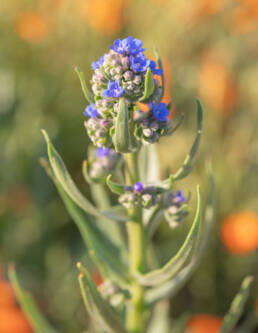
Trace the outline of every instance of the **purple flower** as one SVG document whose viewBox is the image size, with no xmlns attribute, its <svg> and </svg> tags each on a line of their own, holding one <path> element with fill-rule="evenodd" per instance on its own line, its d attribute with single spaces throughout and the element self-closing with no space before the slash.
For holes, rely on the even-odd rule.
<svg viewBox="0 0 258 333">
<path fill-rule="evenodd" d="M 99 114 L 97 109 L 96 108 L 94 103 L 92 103 L 86 107 L 84 112 L 82 113 L 86 116 L 92 118 L 97 118 L 97 117 Z"/>
<path fill-rule="evenodd" d="M 187 200 L 183 195 L 181 190 L 179 190 L 176 195 L 173 199 L 173 202 L 178 203 L 182 203 L 187 201 Z"/>
<path fill-rule="evenodd" d="M 156 105 L 152 104 L 152 109 L 153 115 L 157 120 L 162 121 L 166 121 L 167 117 L 169 116 L 169 112 L 165 103 L 160 103 Z"/>
<path fill-rule="evenodd" d="M 146 59 L 143 53 L 140 53 L 135 56 L 131 55 L 130 58 L 130 66 L 133 71 L 138 72 L 145 72 L 150 65 L 150 60 Z"/>
<path fill-rule="evenodd" d="M 100 57 L 98 61 L 96 61 L 92 62 L 91 67 L 93 70 L 98 69 L 99 69 L 99 68 L 104 62 L 104 56 Z"/>
<path fill-rule="evenodd" d="M 130 36 L 122 40 L 118 38 L 110 48 L 116 52 L 121 54 L 128 55 L 135 55 L 146 50 L 143 48 L 142 47 L 142 41 L 141 41 L 138 39 L 134 39 L 134 38 Z"/>
<path fill-rule="evenodd" d="M 96 156 L 100 158 L 102 157 L 106 157 L 109 156 L 110 152 L 110 150 L 111 149 L 107 148 L 100 147 L 96 149 Z"/>
<path fill-rule="evenodd" d="M 138 182 L 134 184 L 133 187 L 134 191 L 137 192 L 141 192 L 143 189 L 143 184 L 140 182 Z"/>
<path fill-rule="evenodd" d="M 120 80 L 113 81 L 109 80 L 108 84 L 108 88 L 102 91 L 102 96 L 105 97 L 112 97 L 116 98 L 122 96 L 123 92 L 123 87 L 120 86 L 119 81 Z"/>
<path fill-rule="evenodd" d="M 164 72 L 163 71 L 162 69 L 157 69 L 156 67 L 157 65 L 155 61 L 151 60 L 150 59 L 150 63 L 149 66 L 151 70 L 152 70 L 154 74 L 159 75 L 160 75 Z"/>
</svg>

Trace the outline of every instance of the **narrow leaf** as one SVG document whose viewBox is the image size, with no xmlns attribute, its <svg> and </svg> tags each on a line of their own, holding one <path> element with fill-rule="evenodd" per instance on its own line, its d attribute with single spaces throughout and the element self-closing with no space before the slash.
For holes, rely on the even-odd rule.
<svg viewBox="0 0 258 333">
<path fill-rule="evenodd" d="M 93 94 L 91 93 L 86 84 L 85 78 L 83 73 L 78 66 L 75 66 L 75 71 L 77 74 L 79 78 L 81 85 L 82 90 L 84 95 L 86 99 L 89 103 L 95 103 Z"/>
<path fill-rule="evenodd" d="M 176 275 L 183 266 L 188 258 L 196 242 L 198 235 L 200 227 L 201 217 L 201 200 L 200 189 L 198 185 L 197 190 L 197 208 L 194 221 L 190 230 L 183 244 L 180 249 L 174 257 L 162 268 L 151 272 L 146 274 L 134 273 L 140 284 L 147 286 L 153 286 L 162 283 Z"/>
<path fill-rule="evenodd" d="M 194 161 L 199 145 L 202 132 L 202 127 L 203 113 L 201 104 L 199 100 L 198 99 L 196 100 L 197 104 L 197 134 L 194 142 L 189 153 L 185 159 L 181 167 L 174 175 L 174 180 L 178 180 L 184 178 L 191 172 L 194 162 Z"/>
<path fill-rule="evenodd" d="M 222 326 L 220 330 L 220 333 L 230 333 L 237 323 L 242 313 L 249 294 L 251 284 L 254 279 L 252 276 L 247 276 L 243 281 L 240 290 L 233 300 L 230 307 L 229 311 L 224 318 L 224 320 Z"/>
<path fill-rule="evenodd" d="M 92 312 L 92 311 L 96 312 L 102 323 L 107 331 L 113 333 L 127 333 L 127 332 L 111 307 L 102 297 L 98 291 L 94 282 L 90 276 L 85 268 L 79 263 L 78 267 L 80 270 L 81 274 L 84 278 L 83 280 L 81 276 L 81 283 L 84 283 L 84 288 L 82 288 L 84 295 L 83 297 L 87 308 Z M 95 316 L 92 316 L 93 321 L 95 318 Z"/>
<path fill-rule="evenodd" d="M 112 176 L 111 174 L 107 176 L 106 182 L 110 190 L 114 193 L 120 195 L 124 194 L 124 185 L 118 184 L 111 181 Z"/>
<path fill-rule="evenodd" d="M 78 189 L 71 177 L 61 157 L 53 146 L 47 133 L 45 130 L 41 130 L 44 136 L 47 143 L 49 160 L 55 176 L 65 191 L 72 199 L 80 207 L 88 213 L 98 217 L 101 215 L 98 211 L 82 194 Z"/>
<path fill-rule="evenodd" d="M 143 97 L 138 101 L 144 102 L 148 100 L 151 95 L 152 95 L 154 91 L 155 85 L 152 72 L 150 68 L 148 68 L 145 76 L 144 91 Z"/>
<path fill-rule="evenodd" d="M 125 153 L 130 152 L 131 138 L 130 140 L 129 122 L 128 109 L 126 105 L 124 97 L 119 100 L 119 109 L 115 124 L 114 143 L 116 151 L 120 152 L 121 153 Z"/>
<path fill-rule="evenodd" d="M 163 99 L 165 91 L 165 77 L 163 65 L 160 55 L 157 48 L 154 49 L 154 50 L 156 58 L 157 58 L 158 64 L 160 69 L 162 70 L 161 79 L 162 84 L 161 85 L 161 94 L 159 102 Z"/>
<path fill-rule="evenodd" d="M 169 307 L 169 303 L 168 301 L 164 301 L 157 304 L 154 309 L 149 326 L 148 327 L 147 333 L 169 333 L 171 332 L 170 319 Z"/>
<path fill-rule="evenodd" d="M 78 228 L 86 246 L 89 250 L 90 254 L 92 254 L 97 257 L 100 262 L 100 265 L 110 272 L 119 282 L 124 282 L 120 279 L 127 280 L 127 269 L 120 259 L 120 255 L 118 247 L 113 244 L 110 239 L 108 239 L 98 227 L 94 220 L 88 215 L 69 197 L 53 174 L 50 174 L 50 169 L 47 164 L 47 162 L 43 160 L 43 164 L 41 159 L 41 163 L 48 173 L 52 179 L 70 215 L 74 221 Z"/>
<path fill-rule="evenodd" d="M 191 262 L 178 273 L 175 277 L 161 285 L 150 289 L 146 292 L 145 297 L 145 302 L 146 306 L 151 306 L 160 300 L 169 298 L 174 296 L 184 285 L 194 272 L 198 265 L 204 253 L 208 243 L 214 221 L 214 206 L 215 186 L 213 176 L 210 170 L 209 171 L 210 189 L 208 197 L 207 204 L 205 211 L 204 220 L 204 226 L 205 226 L 203 234 L 201 237 L 201 240 L 197 247 L 195 247 L 194 252 L 192 256 Z"/>
<path fill-rule="evenodd" d="M 28 292 L 25 292 L 22 288 L 18 280 L 15 269 L 14 265 L 10 265 L 8 269 L 8 275 L 14 289 L 15 293 L 16 296 L 22 308 L 32 327 L 35 332 L 36 333 L 57 333 L 57 332 L 47 321 L 40 312 L 36 304 L 33 299 Z"/>
<path fill-rule="evenodd" d="M 82 173 L 85 181 L 89 184 L 93 183 L 92 182 L 92 179 L 90 177 L 88 167 L 88 161 L 86 160 L 84 160 L 82 164 Z"/>
</svg>

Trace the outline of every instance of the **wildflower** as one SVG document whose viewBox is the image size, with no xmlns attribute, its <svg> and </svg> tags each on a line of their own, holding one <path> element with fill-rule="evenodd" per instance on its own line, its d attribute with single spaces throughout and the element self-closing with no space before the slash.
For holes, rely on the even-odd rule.
<svg viewBox="0 0 258 333">
<path fill-rule="evenodd" d="M 90 103 L 92 104 L 88 105 L 83 113 L 84 115 L 88 117 L 96 119 L 99 114 L 97 109 L 96 108 L 94 103 Z"/>
<path fill-rule="evenodd" d="M 133 188 L 135 192 L 141 192 L 143 189 L 143 184 L 140 182 L 138 182 L 134 184 Z"/>
<path fill-rule="evenodd" d="M 180 190 L 179 190 L 172 200 L 174 203 L 180 203 L 180 204 L 187 201 L 187 200 L 183 195 L 182 191 Z"/>
<path fill-rule="evenodd" d="M 106 148 L 100 147 L 96 149 L 96 156 L 99 157 L 106 157 L 110 155 L 110 148 Z"/>
<path fill-rule="evenodd" d="M 176 194 L 172 192 L 167 192 L 164 196 L 164 216 L 170 227 L 173 228 L 177 227 L 182 220 L 188 213 L 186 209 L 186 204 L 189 200 L 189 198 L 186 198 L 183 194 L 181 190 L 179 190 Z"/>
<path fill-rule="evenodd" d="M 138 39 L 134 39 L 134 38 L 130 36 L 122 40 L 121 39 L 117 39 L 114 43 L 115 44 L 110 46 L 111 49 L 118 53 L 126 55 L 135 55 L 144 51 L 146 50 L 143 48 L 142 47 L 142 41 L 141 41 Z"/>
<path fill-rule="evenodd" d="M 190 333 L 208 333 L 206 332 L 213 333 L 219 333 L 220 330 L 222 325 L 223 319 L 219 317 L 211 315 L 205 314 L 199 314 L 192 316 L 188 321 L 186 325 L 186 331 Z"/>
<path fill-rule="evenodd" d="M 105 97 L 111 97 L 115 98 L 120 97 L 123 95 L 123 87 L 120 86 L 120 82 L 118 80 L 114 81 L 109 80 L 108 84 L 108 88 L 102 91 L 102 96 Z"/>
<path fill-rule="evenodd" d="M 258 247 L 258 217 L 254 212 L 245 212 L 233 213 L 226 217 L 223 221 L 221 227 L 221 238 L 224 245 L 228 251 L 234 254 L 246 254 L 256 250 Z"/>
<path fill-rule="evenodd" d="M 150 60 L 146 59 L 143 53 L 141 53 L 135 56 L 130 55 L 130 66 L 133 71 L 138 72 L 145 72 L 150 65 Z"/>
<path fill-rule="evenodd" d="M 157 65 L 155 61 L 151 60 L 150 59 L 149 66 L 151 70 L 152 70 L 154 74 L 159 75 L 160 75 L 164 72 L 162 71 L 164 70 L 156 68 Z"/>
<path fill-rule="evenodd" d="M 104 60 L 104 56 L 103 56 L 101 57 L 100 57 L 98 61 L 96 61 L 92 62 L 91 66 L 93 70 L 98 69 L 99 69 L 102 64 L 103 64 Z"/>
<path fill-rule="evenodd" d="M 167 117 L 169 116 L 169 112 L 165 103 L 160 103 L 156 105 L 153 104 L 152 107 L 153 116 L 158 120 L 161 121 L 166 121 Z"/>
<path fill-rule="evenodd" d="M 132 186 L 125 186 L 124 189 L 125 193 L 119 197 L 119 202 L 127 208 L 138 206 L 148 209 L 155 205 L 158 201 L 158 197 L 157 193 L 156 188 L 152 186 L 146 186 L 145 188 L 141 182 L 137 182 Z"/>
</svg>

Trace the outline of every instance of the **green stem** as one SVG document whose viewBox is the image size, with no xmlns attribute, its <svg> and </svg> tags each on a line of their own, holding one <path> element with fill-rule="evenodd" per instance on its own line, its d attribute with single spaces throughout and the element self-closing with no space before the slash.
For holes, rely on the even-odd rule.
<svg viewBox="0 0 258 333">
<path fill-rule="evenodd" d="M 143 300 L 144 292 L 143 287 L 133 278 L 133 272 L 137 271 L 143 273 L 145 269 L 145 233 L 142 218 L 142 208 L 136 207 L 127 211 L 131 219 L 127 224 L 128 242 L 130 258 L 131 286 L 130 285 L 131 301 L 129 305 L 128 304 L 126 323 L 128 331 L 132 333 L 139 333 L 143 332 L 144 326 L 144 307 Z M 126 176 L 126 182 L 128 185 L 132 185 L 139 180 L 139 171 L 138 166 L 137 153 L 124 154 L 127 163 Z"/>
</svg>

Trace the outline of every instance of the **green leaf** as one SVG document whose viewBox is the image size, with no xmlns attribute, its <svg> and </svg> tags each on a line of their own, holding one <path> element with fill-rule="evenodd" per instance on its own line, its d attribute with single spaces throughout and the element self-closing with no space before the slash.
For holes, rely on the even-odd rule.
<svg viewBox="0 0 258 333">
<path fill-rule="evenodd" d="M 168 135 L 172 135 L 180 126 L 183 122 L 184 118 L 184 114 L 182 114 L 181 113 L 180 118 L 174 127 L 170 127 L 167 131 L 166 134 Z"/>
<path fill-rule="evenodd" d="M 124 98 L 119 99 L 119 109 L 117 117 L 115 123 L 115 131 L 113 139 L 115 148 L 117 152 L 124 153 L 130 152 L 131 141 L 129 127 L 129 120 L 128 109 Z"/>
<path fill-rule="evenodd" d="M 200 189 L 198 185 L 197 190 L 197 208 L 194 221 L 190 230 L 183 244 L 177 253 L 165 266 L 161 268 L 146 274 L 135 273 L 135 277 L 136 277 L 140 284 L 147 286 L 153 286 L 162 283 L 176 275 L 180 270 L 183 266 L 188 258 L 196 242 L 198 235 L 200 227 L 201 217 L 201 198 Z"/>
<path fill-rule="evenodd" d="M 89 175 L 88 164 L 87 160 L 84 160 L 82 164 L 82 172 L 84 179 L 88 184 L 92 184 L 93 181 L 92 180 Z"/>
<path fill-rule="evenodd" d="M 78 66 L 75 66 L 75 71 L 77 74 L 79 78 L 81 85 L 82 90 L 84 95 L 86 99 L 89 103 L 95 103 L 94 97 L 93 95 L 88 88 L 86 84 L 85 78 L 83 73 Z"/>
<path fill-rule="evenodd" d="M 161 58 L 157 48 L 154 48 L 154 52 L 157 59 L 158 65 L 159 65 L 159 69 L 163 70 L 162 71 L 161 78 L 162 85 L 161 83 L 161 95 L 159 101 L 159 102 L 163 99 L 165 91 L 165 79 L 164 70 Z"/>
<path fill-rule="evenodd" d="M 16 296 L 22 308 L 32 327 L 35 332 L 36 333 L 57 333 L 57 332 L 47 321 L 40 312 L 36 304 L 33 299 L 28 292 L 25 292 L 22 288 L 18 280 L 15 269 L 14 265 L 9 265 L 8 271 L 8 275 L 14 289 L 15 293 Z"/>
<path fill-rule="evenodd" d="M 254 279 L 252 276 L 247 276 L 243 281 L 240 290 L 233 300 L 230 307 L 229 311 L 224 318 L 224 320 L 222 326 L 220 330 L 220 333 L 230 333 L 237 323 L 242 313 L 249 294 L 251 284 Z"/>
<path fill-rule="evenodd" d="M 86 246 L 90 250 L 90 254 L 98 258 L 99 262 L 97 264 L 105 267 L 116 279 L 120 282 L 127 280 L 127 268 L 120 259 L 120 255 L 119 248 L 114 245 L 100 230 L 94 220 L 79 207 L 65 191 L 53 174 L 51 176 L 49 167 L 46 165 L 47 161 L 44 161 L 44 168 L 47 168 L 47 172 L 51 177 L 56 186 L 61 197 L 70 215 L 74 221 L 78 228 Z"/>
<path fill-rule="evenodd" d="M 72 179 L 61 157 L 53 146 L 47 133 L 45 130 L 41 130 L 44 136 L 47 143 L 48 149 L 48 154 L 50 163 L 55 176 L 65 191 L 71 198 L 80 207 L 88 213 L 98 217 L 101 215 L 98 211 L 82 194 L 78 189 Z"/>
<path fill-rule="evenodd" d="M 64 190 L 75 203 L 88 214 L 90 214 L 98 218 L 103 217 L 110 218 L 109 212 L 105 212 L 100 211 L 93 206 L 81 193 L 72 179 L 62 159 L 51 142 L 48 135 L 45 130 L 41 130 L 44 136 L 47 143 L 48 149 L 48 154 L 50 163 L 53 173 L 61 186 Z M 112 216 L 113 220 L 117 218 L 117 221 L 124 221 L 124 217 L 119 216 L 119 214 L 115 215 Z"/>
<path fill-rule="evenodd" d="M 177 180 L 184 178 L 191 172 L 194 162 L 194 161 L 199 145 L 202 132 L 202 127 L 203 113 L 201 104 L 199 100 L 198 99 L 196 100 L 197 104 L 197 134 L 194 142 L 189 153 L 185 159 L 181 167 L 174 175 L 174 181 Z"/>
<path fill-rule="evenodd" d="M 158 303 L 155 307 L 151 317 L 151 320 L 148 326 L 147 333 L 168 333 L 172 332 L 171 329 L 170 323 L 169 302 L 165 301 Z"/>
<path fill-rule="evenodd" d="M 154 79 L 153 76 L 152 72 L 150 68 L 148 68 L 145 77 L 144 89 L 144 93 L 143 95 L 140 99 L 139 101 L 143 102 L 147 101 L 152 94 L 153 94 L 155 87 Z"/>
<path fill-rule="evenodd" d="M 78 268 L 80 269 L 80 273 L 79 280 L 83 298 L 86 308 L 94 321 L 97 315 L 98 325 L 100 322 L 104 329 L 111 333 L 128 333 L 120 321 L 117 317 L 116 314 L 109 304 L 103 299 L 101 295 L 98 291 L 94 282 L 90 276 L 85 268 L 78 262 Z"/>
<path fill-rule="evenodd" d="M 145 295 L 145 302 L 146 306 L 151 306 L 160 300 L 169 298 L 175 296 L 176 294 L 183 286 L 191 276 L 197 267 L 204 253 L 208 243 L 214 221 L 214 210 L 215 192 L 215 188 L 214 179 L 209 167 L 210 190 L 207 201 L 207 205 L 205 211 L 204 220 L 205 228 L 203 234 L 199 243 L 195 248 L 192 257 L 191 262 L 186 266 L 173 278 L 160 286 L 152 288 L 147 291 Z"/>
<path fill-rule="evenodd" d="M 107 184 L 110 190 L 114 193 L 120 195 L 124 194 L 124 185 L 118 184 L 111 181 L 112 176 L 111 174 L 107 176 L 106 181 Z"/>
</svg>

